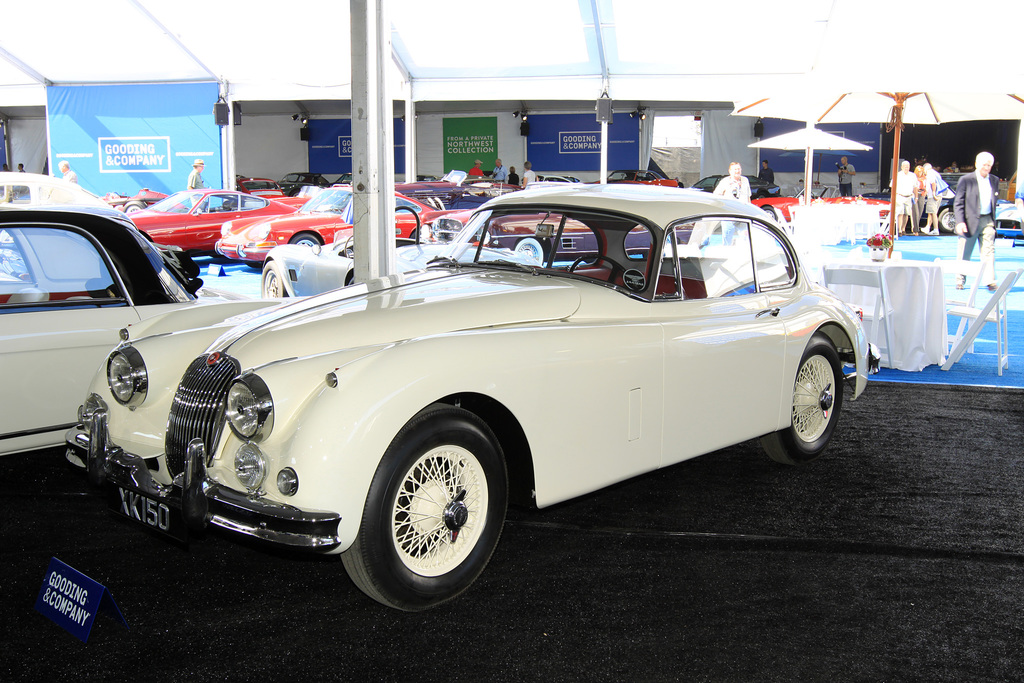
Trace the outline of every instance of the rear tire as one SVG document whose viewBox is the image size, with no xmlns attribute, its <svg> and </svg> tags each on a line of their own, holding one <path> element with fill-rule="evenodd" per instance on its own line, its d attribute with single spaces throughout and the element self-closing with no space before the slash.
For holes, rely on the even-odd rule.
<svg viewBox="0 0 1024 683">
<path fill-rule="evenodd" d="M 954 233 L 955 227 L 955 217 L 954 212 L 949 208 L 941 210 L 937 217 L 938 226 L 940 233 L 946 233 L 950 234 Z"/>
<path fill-rule="evenodd" d="M 124 213 L 128 214 L 144 210 L 146 206 L 144 202 L 136 201 L 126 202 L 124 209 Z"/>
<path fill-rule="evenodd" d="M 382 604 L 406 611 L 420 611 L 448 601 L 467 589 L 485 568 L 501 534 L 508 498 L 507 475 L 503 456 L 490 429 L 474 415 L 457 407 L 437 404 L 422 411 L 400 430 L 383 456 L 371 483 L 355 542 L 341 557 L 347 572 L 359 589 Z"/>
<path fill-rule="evenodd" d="M 828 446 L 841 412 L 843 395 L 841 367 L 838 354 L 831 342 L 820 336 L 814 336 L 805 350 L 795 380 L 792 399 L 792 421 L 791 426 L 760 438 L 762 447 L 770 458 L 779 463 L 793 465 L 809 462 L 820 456 Z"/>
<path fill-rule="evenodd" d="M 305 245 L 311 247 L 320 246 L 323 244 L 323 240 L 316 233 L 308 232 L 301 232 L 296 234 L 289 240 L 289 244 Z"/>
</svg>

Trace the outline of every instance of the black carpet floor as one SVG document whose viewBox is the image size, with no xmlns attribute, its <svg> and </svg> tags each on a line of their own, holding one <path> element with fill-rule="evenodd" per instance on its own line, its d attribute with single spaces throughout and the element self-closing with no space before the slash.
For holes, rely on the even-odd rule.
<svg viewBox="0 0 1024 683">
<path fill-rule="evenodd" d="M 774 464 L 750 441 L 546 510 L 511 509 L 498 549 L 481 578 L 459 599 L 426 613 L 408 614 L 385 609 L 353 588 L 338 559 L 274 553 L 213 534 L 184 550 L 113 517 L 56 450 L 0 458 L 0 681 L 175 680 L 520 681 L 1009 681 L 1024 679 L 1024 394 L 1020 390 L 874 383 L 859 401 L 848 402 L 831 449 L 816 462 L 795 469 Z M 33 610 L 51 555 L 102 583 L 111 591 L 131 629 L 101 613 L 84 644 Z"/>
</svg>

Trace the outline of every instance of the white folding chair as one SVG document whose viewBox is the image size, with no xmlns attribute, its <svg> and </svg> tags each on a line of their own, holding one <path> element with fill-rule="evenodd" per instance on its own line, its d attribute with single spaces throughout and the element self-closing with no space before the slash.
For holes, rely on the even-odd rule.
<svg viewBox="0 0 1024 683">
<path fill-rule="evenodd" d="M 1004 368 L 1008 368 L 1008 336 L 1006 302 L 1006 294 L 1022 275 L 1024 269 L 1017 269 L 1007 275 L 984 306 L 980 308 L 969 306 L 954 306 L 948 309 L 949 315 L 955 315 L 972 321 L 965 334 L 958 340 L 941 369 L 948 370 L 962 357 L 969 347 L 973 349 L 974 342 L 981 330 L 988 321 L 996 324 L 997 340 L 997 373 L 1001 376 Z"/>
<path fill-rule="evenodd" d="M 863 314 L 865 323 L 870 323 L 869 339 L 879 346 L 877 326 L 881 324 L 885 326 L 885 345 L 883 350 L 887 367 L 893 367 L 892 354 L 894 350 L 892 336 L 894 320 L 894 309 L 890 306 L 888 294 L 881 269 L 851 266 L 824 266 L 823 271 L 824 285 L 834 291 L 842 298 L 852 304 L 859 305 L 858 301 L 871 300 L 873 304 L 870 308 L 865 305 Z M 869 298 L 861 299 L 855 296 L 843 298 L 843 292 L 835 289 L 843 285 L 861 288 L 867 294 Z"/>
<path fill-rule="evenodd" d="M 945 300 L 947 315 L 954 308 L 961 307 L 974 308 L 976 296 L 979 287 L 982 264 L 978 261 L 970 261 L 959 259 L 945 259 L 936 258 L 934 262 L 939 264 L 942 269 L 944 276 L 954 275 L 954 283 L 958 277 L 963 277 L 969 280 L 970 286 L 963 295 L 946 296 Z M 955 346 L 963 336 L 970 319 L 961 316 L 957 331 L 953 334 L 949 334 L 947 328 L 947 351 Z M 972 345 L 970 352 L 974 350 Z"/>
</svg>

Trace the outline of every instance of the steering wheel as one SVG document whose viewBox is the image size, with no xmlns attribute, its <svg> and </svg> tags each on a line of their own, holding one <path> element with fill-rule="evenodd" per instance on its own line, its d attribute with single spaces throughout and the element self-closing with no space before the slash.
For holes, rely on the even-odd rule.
<svg viewBox="0 0 1024 683">
<path fill-rule="evenodd" d="M 406 211 L 412 214 L 416 221 L 416 226 L 414 230 L 411 234 L 413 235 L 416 244 L 420 244 L 420 231 L 422 224 L 419 213 L 409 206 L 398 206 L 396 209 L 396 215 L 398 211 Z"/>
<path fill-rule="evenodd" d="M 595 265 L 603 260 L 612 266 L 612 270 L 614 271 L 616 264 L 608 258 L 601 256 L 580 256 L 570 265 L 567 272 L 573 273 L 581 264 L 587 263 L 588 259 L 593 258 L 593 261 L 586 265 Z"/>
</svg>

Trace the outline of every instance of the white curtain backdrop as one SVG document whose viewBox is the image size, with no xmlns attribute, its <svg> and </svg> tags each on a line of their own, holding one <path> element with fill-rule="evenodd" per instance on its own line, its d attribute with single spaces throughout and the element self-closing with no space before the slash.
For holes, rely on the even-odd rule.
<svg viewBox="0 0 1024 683">
<path fill-rule="evenodd" d="M 43 173 L 46 162 L 47 139 L 46 124 L 44 119 L 13 119 L 9 119 L 7 134 L 10 140 L 11 150 L 11 157 L 9 161 L 10 171 L 16 171 L 18 163 L 23 163 L 26 171 L 33 173 Z"/>
<path fill-rule="evenodd" d="M 730 163 L 737 160 L 742 166 L 744 174 L 757 176 L 757 151 L 747 146 L 755 141 L 753 134 L 753 118 L 738 116 L 731 116 L 729 112 L 719 111 L 704 112 L 701 120 L 703 133 L 701 168 L 701 176 L 720 174 L 727 174 Z"/>
</svg>

